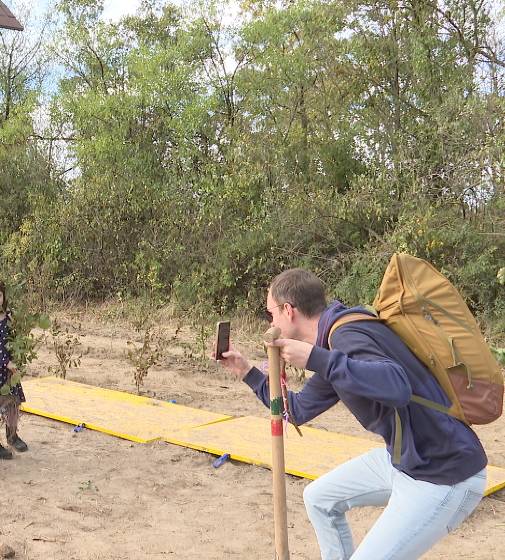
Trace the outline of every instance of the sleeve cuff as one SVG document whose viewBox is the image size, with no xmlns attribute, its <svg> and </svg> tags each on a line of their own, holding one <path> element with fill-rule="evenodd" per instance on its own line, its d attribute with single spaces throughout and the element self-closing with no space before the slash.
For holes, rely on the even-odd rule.
<svg viewBox="0 0 505 560">
<path fill-rule="evenodd" d="M 243 379 L 243 380 L 250 388 L 254 390 L 258 388 L 260 384 L 264 382 L 266 376 L 256 367 L 252 367 Z"/>
</svg>

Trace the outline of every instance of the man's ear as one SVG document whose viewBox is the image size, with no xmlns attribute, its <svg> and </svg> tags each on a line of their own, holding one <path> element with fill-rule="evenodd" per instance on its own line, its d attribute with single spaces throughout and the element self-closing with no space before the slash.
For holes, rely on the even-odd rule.
<svg viewBox="0 0 505 560">
<path fill-rule="evenodd" d="M 284 305 L 286 313 L 288 317 L 291 321 L 294 319 L 295 309 L 290 303 L 285 303 Z"/>
</svg>

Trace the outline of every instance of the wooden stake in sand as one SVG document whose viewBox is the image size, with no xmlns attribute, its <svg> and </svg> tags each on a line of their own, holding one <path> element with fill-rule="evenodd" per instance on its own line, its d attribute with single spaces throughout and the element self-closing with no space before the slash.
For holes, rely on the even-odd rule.
<svg viewBox="0 0 505 560">
<path fill-rule="evenodd" d="M 283 420 L 282 416 L 283 406 L 280 378 L 281 363 L 279 347 L 267 347 L 269 370 L 269 381 L 271 418 L 272 452 L 273 489 L 274 511 L 274 521 L 276 560 L 289 560 L 289 554 L 287 528 L 287 514 L 283 433 Z M 270 343 L 280 337 L 280 328 L 272 327 L 264 335 L 265 342 Z"/>
</svg>

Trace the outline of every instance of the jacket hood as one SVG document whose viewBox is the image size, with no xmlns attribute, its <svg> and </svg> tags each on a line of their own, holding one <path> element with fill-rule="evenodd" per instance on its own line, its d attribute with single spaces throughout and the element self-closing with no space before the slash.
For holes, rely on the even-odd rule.
<svg viewBox="0 0 505 560">
<path fill-rule="evenodd" d="M 371 312 L 361 306 L 350 307 L 346 307 L 343 303 L 338 300 L 333 300 L 328 306 L 321 315 L 318 325 L 318 333 L 316 343 L 317 346 L 329 349 L 328 338 L 330 331 L 334 323 L 344 315 L 352 313 L 361 313 L 373 316 Z"/>
</svg>

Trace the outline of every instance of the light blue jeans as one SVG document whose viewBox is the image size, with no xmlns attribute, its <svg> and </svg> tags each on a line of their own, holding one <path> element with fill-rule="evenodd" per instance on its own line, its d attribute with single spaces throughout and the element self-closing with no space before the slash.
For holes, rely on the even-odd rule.
<svg viewBox="0 0 505 560">
<path fill-rule="evenodd" d="M 431 548 L 435 543 L 461 524 L 477 506 L 483 495 L 486 485 L 486 469 L 454 486 L 440 485 L 414 479 L 394 468 L 389 454 L 385 448 L 380 447 L 345 463 L 305 487 L 304 499 L 308 515 L 316 533 L 323 560 L 415 560 Z M 351 508 L 371 505 L 387 507 L 356 550 L 345 514 Z"/>
</svg>

